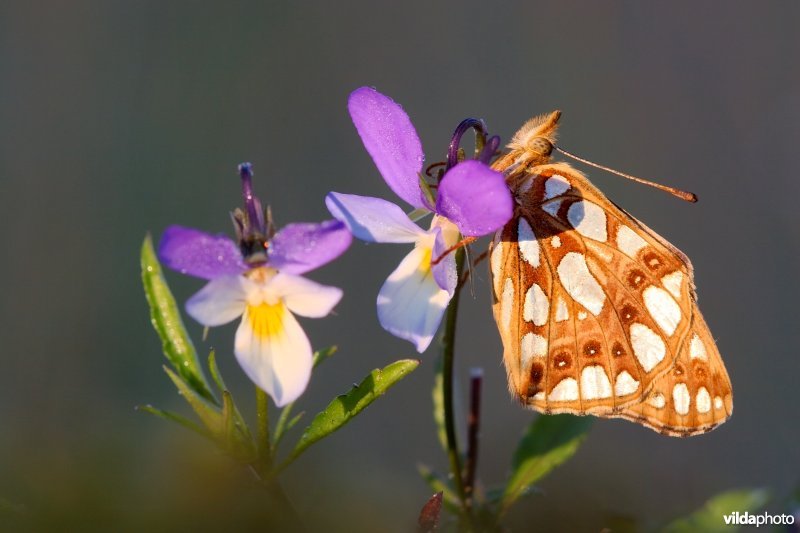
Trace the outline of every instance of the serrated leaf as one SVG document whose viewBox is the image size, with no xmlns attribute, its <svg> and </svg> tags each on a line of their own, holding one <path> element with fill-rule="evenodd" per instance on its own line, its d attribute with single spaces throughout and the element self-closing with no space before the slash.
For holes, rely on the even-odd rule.
<svg viewBox="0 0 800 533">
<path fill-rule="evenodd" d="M 290 457 L 289 461 L 293 460 L 306 450 L 311 445 L 341 428 L 379 397 L 418 366 L 419 360 L 399 360 L 381 369 L 374 370 L 359 384 L 355 386 L 348 392 L 335 398 L 323 411 L 319 413 L 305 430 Z"/>
<path fill-rule="evenodd" d="M 201 396 L 183 380 L 183 378 L 165 366 L 163 368 L 178 389 L 179 392 L 189 404 L 205 426 L 215 437 L 220 436 L 223 430 L 223 419 L 222 414 L 217 407 Z"/>
<path fill-rule="evenodd" d="M 691 514 L 673 521 L 661 531 L 672 533 L 689 533 L 699 531 L 710 533 L 735 531 L 736 529 L 725 523 L 725 516 L 737 511 L 741 513 L 748 512 L 752 514 L 761 509 L 767 503 L 769 496 L 768 491 L 761 489 L 741 489 L 722 493 L 708 500 L 704 506 Z"/>
<path fill-rule="evenodd" d="M 313 354 L 313 369 L 315 369 L 322 363 L 333 355 L 338 351 L 338 346 L 334 345 L 317 351 Z"/>
<path fill-rule="evenodd" d="M 141 405 L 134 408 L 138 411 L 141 411 L 158 417 L 178 424 L 205 437 L 211 438 L 212 436 L 205 428 L 190 420 L 176 413 L 160 409 L 150 405 Z"/>
<path fill-rule="evenodd" d="M 196 351 L 183 323 L 175 300 L 167 284 L 154 250 L 151 238 L 148 234 L 143 243 L 140 258 L 142 278 L 145 294 L 149 305 L 152 325 L 161 339 L 164 354 L 177 372 L 192 389 L 207 400 L 216 404 L 216 400 L 210 390 L 197 357 Z"/>
<path fill-rule="evenodd" d="M 500 506 L 501 515 L 536 482 L 544 477 L 553 469 L 572 457 L 586 436 L 592 422 L 589 417 L 583 417 L 563 414 L 561 415 L 540 415 L 529 427 L 518 446 L 512 460 L 512 474 L 507 484 Z"/>
</svg>

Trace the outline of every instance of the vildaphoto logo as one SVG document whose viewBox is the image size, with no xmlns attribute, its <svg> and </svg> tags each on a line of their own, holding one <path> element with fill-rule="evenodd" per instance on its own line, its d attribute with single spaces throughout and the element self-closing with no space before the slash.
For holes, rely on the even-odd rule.
<svg viewBox="0 0 800 533">
<path fill-rule="evenodd" d="M 791 525 L 795 523 L 795 516 L 791 514 L 777 514 L 773 515 L 766 512 L 758 514 L 752 514 L 748 512 L 741 513 L 737 511 L 723 516 L 725 525 L 754 525 L 757 527 L 764 525 Z"/>
</svg>

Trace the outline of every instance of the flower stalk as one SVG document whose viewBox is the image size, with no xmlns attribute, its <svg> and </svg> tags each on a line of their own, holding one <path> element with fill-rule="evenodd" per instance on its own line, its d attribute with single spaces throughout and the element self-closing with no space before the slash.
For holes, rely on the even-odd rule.
<svg viewBox="0 0 800 533">
<path fill-rule="evenodd" d="M 448 459 L 455 489 L 462 506 L 466 509 L 466 493 L 462 473 L 461 456 L 459 450 L 457 439 L 453 401 L 453 383 L 456 327 L 461 286 L 458 286 L 448 306 L 445 317 L 445 326 L 442 339 L 444 416 Z M 456 261 L 458 271 L 460 271 L 464 261 L 464 250 L 457 250 Z"/>
<path fill-rule="evenodd" d="M 269 476 L 272 468 L 272 444 L 270 436 L 269 415 L 269 396 L 257 386 L 255 388 L 256 395 L 257 425 L 257 470 L 265 477 Z"/>
</svg>

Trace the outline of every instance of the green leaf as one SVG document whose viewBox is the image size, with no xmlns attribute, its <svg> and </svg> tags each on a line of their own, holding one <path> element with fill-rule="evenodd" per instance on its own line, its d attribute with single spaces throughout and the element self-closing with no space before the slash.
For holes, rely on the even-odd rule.
<svg viewBox="0 0 800 533">
<path fill-rule="evenodd" d="M 519 444 L 513 458 L 512 467 L 512 474 L 507 484 L 500 506 L 499 515 L 505 513 L 518 498 L 525 494 L 528 489 L 552 470 L 572 457 L 586 436 L 592 422 L 589 417 L 583 417 L 564 414 L 560 415 L 540 415 L 529 427 Z"/>
<path fill-rule="evenodd" d="M 738 529 L 725 523 L 724 517 L 736 511 L 740 513 L 748 512 L 752 514 L 763 508 L 769 497 L 768 491 L 761 489 L 741 489 L 722 493 L 708 500 L 705 505 L 688 516 L 677 519 L 665 527 L 662 531 L 673 533 L 688 533 L 699 531 L 710 533 L 734 531 Z"/>
<path fill-rule="evenodd" d="M 433 415 L 438 439 L 443 449 L 446 453 L 448 450 L 444 410 L 444 388 L 443 365 L 443 358 L 440 354 L 436 361 L 434 380 L 434 386 L 432 392 Z"/>
<path fill-rule="evenodd" d="M 222 414 L 222 424 L 221 447 L 233 456 L 243 462 L 249 462 L 255 459 L 255 452 L 249 432 L 242 427 L 243 422 L 230 392 L 226 390 L 222 392 L 223 403 Z"/>
<path fill-rule="evenodd" d="M 212 438 L 212 436 L 208 430 L 194 422 L 176 413 L 159 409 L 151 405 L 141 405 L 134 408 L 138 411 L 145 412 L 169 421 L 174 422 L 203 436 L 208 438 Z"/>
<path fill-rule="evenodd" d="M 305 451 L 308 447 L 339 429 L 384 393 L 392 386 L 411 372 L 418 366 L 419 360 L 399 360 L 381 369 L 373 370 L 360 384 L 355 386 L 348 392 L 335 398 L 323 411 L 319 413 L 305 430 L 286 463 L 292 461 Z"/>
<path fill-rule="evenodd" d="M 294 427 L 302 418 L 305 414 L 305 411 L 303 411 L 299 413 L 288 422 L 286 429 L 288 430 Z"/>
<path fill-rule="evenodd" d="M 417 222 L 433 212 L 426 208 L 418 208 L 408 213 L 408 218 L 414 222 Z"/>
<path fill-rule="evenodd" d="M 419 174 L 419 181 L 420 187 L 423 193 L 427 199 L 430 205 L 432 206 L 436 205 L 436 200 L 434 195 L 430 186 L 427 182 L 423 174 Z"/>
<path fill-rule="evenodd" d="M 449 484 L 436 473 L 424 464 L 418 464 L 417 468 L 420 475 L 435 493 L 439 492 L 443 493 L 443 503 L 450 511 L 456 514 L 460 513 L 459 506 L 459 500 L 455 493 Z"/>
<path fill-rule="evenodd" d="M 176 302 L 165 280 L 153 246 L 152 238 L 148 235 L 143 242 L 140 259 L 143 285 L 150 310 L 152 324 L 162 341 L 163 352 L 174 368 L 187 384 L 196 392 L 207 400 L 217 403 L 209 388 L 196 354 L 195 349 L 182 321 Z"/>
<path fill-rule="evenodd" d="M 208 362 L 209 370 L 213 380 L 218 388 L 221 394 L 230 394 L 230 393 L 221 375 L 216 362 L 215 352 L 213 350 L 209 353 Z M 236 405 L 231 395 L 234 420 L 236 426 L 241 433 L 241 436 L 245 438 L 247 441 L 251 441 L 252 435 L 249 428 Z"/>
<path fill-rule="evenodd" d="M 198 393 L 185 382 L 183 378 L 164 365 L 165 371 L 176 386 L 179 392 L 190 405 L 205 426 L 215 437 L 219 437 L 223 432 L 223 419 L 222 414 L 216 406 L 212 404 Z"/>
<path fill-rule="evenodd" d="M 208 357 L 208 365 L 209 369 L 212 379 L 218 388 L 219 392 L 222 393 L 228 389 L 219 371 L 216 361 L 215 351 L 211 350 Z"/>
<path fill-rule="evenodd" d="M 338 351 L 338 347 L 334 345 L 320 350 L 316 351 L 313 356 L 313 369 L 315 369 L 323 362 L 329 358 L 333 355 Z"/>
</svg>

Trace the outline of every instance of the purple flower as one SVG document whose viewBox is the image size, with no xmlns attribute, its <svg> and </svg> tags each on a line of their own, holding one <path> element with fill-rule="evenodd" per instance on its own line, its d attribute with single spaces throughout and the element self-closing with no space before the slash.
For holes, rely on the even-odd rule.
<svg viewBox="0 0 800 533">
<path fill-rule="evenodd" d="M 293 314 L 316 318 L 326 316 L 342 297 L 342 291 L 338 288 L 321 285 L 300 276 L 331 261 L 343 253 L 351 243 L 351 235 L 343 223 L 333 220 L 320 223 L 289 224 L 272 236 L 259 200 L 252 193 L 252 170 L 250 164 L 241 164 L 240 168 L 245 202 L 245 210 L 238 209 L 232 214 L 239 244 L 222 235 L 213 235 L 194 229 L 177 226 L 167 228 L 160 243 L 158 255 L 164 265 L 181 273 L 209 280 L 206 286 L 188 300 L 186 307 L 189 315 L 205 326 L 220 326 L 243 316 L 235 336 L 234 353 L 242 368 L 254 383 L 270 395 L 279 407 L 292 402 L 305 390 L 311 373 L 313 356 L 309 340 Z"/>
<path fill-rule="evenodd" d="M 420 184 L 424 158 L 420 140 L 408 116 L 399 105 L 373 88 L 361 87 L 350 95 L 348 108 L 360 137 L 387 184 L 396 194 L 420 213 L 433 211 L 434 215 L 428 230 L 422 229 L 407 216 L 399 206 L 382 199 L 331 192 L 326 196 L 326 205 L 335 218 L 345 223 L 354 236 L 365 241 L 391 243 L 414 243 L 414 248 L 388 278 L 379 292 L 377 303 L 379 320 L 384 329 L 401 338 L 411 341 L 419 352 L 423 352 L 429 345 L 441 321 L 443 313 L 455 291 L 457 276 L 454 254 L 444 253 L 459 242 L 460 236 L 477 237 L 493 232 L 504 225 L 513 215 L 512 197 L 502 175 L 480 161 L 470 160 L 451 166 L 440 180 L 435 201 L 427 197 Z"/>
</svg>

